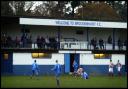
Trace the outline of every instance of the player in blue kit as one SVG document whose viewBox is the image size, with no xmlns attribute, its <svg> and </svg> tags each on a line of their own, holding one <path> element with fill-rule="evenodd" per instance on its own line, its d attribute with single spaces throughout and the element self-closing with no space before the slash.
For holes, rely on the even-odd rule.
<svg viewBox="0 0 128 89">
<path fill-rule="evenodd" d="M 78 65 L 76 61 L 74 60 L 73 64 L 74 72 L 75 77 L 77 75 Z"/>
<path fill-rule="evenodd" d="M 82 75 L 81 73 L 82 78 L 87 79 L 89 78 L 88 74 L 84 71 L 82 71 Z"/>
<path fill-rule="evenodd" d="M 38 76 L 39 72 L 38 63 L 37 65 L 36 60 L 34 60 L 34 63 L 32 65 L 32 74 L 31 78 L 34 76 Z"/>
<path fill-rule="evenodd" d="M 60 79 L 59 79 L 61 72 L 61 66 L 62 65 L 58 64 L 58 60 L 56 60 L 56 65 L 50 70 L 54 70 L 57 83 L 57 87 L 60 87 Z"/>
</svg>

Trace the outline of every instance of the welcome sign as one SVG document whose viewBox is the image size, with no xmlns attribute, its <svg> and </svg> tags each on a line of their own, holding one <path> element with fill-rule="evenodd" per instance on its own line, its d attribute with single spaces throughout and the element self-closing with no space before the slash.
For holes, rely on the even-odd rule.
<svg viewBox="0 0 128 89">
<path fill-rule="evenodd" d="M 87 21 L 73 20 L 65 20 L 51 19 L 44 19 L 30 18 L 20 18 L 20 24 L 25 25 L 42 25 L 57 26 L 67 26 L 82 27 L 92 27 L 107 28 L 122 28 L 126 29 L 127 27 L 127 23 L 123 22 L 110 22 L 96 21 Z"/>
</svg>

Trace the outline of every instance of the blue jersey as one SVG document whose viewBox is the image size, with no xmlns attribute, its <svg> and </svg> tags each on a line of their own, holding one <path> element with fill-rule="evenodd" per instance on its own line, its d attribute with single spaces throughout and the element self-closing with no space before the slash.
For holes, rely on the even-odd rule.
<svg viewBox="0 0 128 89">
<path fill-rule="evenodd" d="M 85 71 L 83 74 L 82 72 L 82 78 L 87 79 L 88 79 L 88 75 Z"/>
<path fill-rule="evenodd" d="M 74 71 L 77 71 L 78 65 L 76 61 L 74 61 L 73 66 L 74 67 Z"/>
<path fill-rule="evenodd" d="M 38 66 L 37 63 L 33 63 L 32 66 L 32 70 L 38 70 Z"/>
<path fill-rule="evenodd" d="M 52 70 L 56 71 L 55 72 L 56 77 L 57 76 L 60 75 L 61 71 L 61 65 L 60 64 L 56 64 Z"/>
</svg>

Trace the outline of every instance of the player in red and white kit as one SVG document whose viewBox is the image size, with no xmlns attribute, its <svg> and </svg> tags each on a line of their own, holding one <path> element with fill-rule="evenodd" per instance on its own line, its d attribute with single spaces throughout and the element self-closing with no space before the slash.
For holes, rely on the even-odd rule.
<svg viewBox="0 0 128 89">
<path fill-rule="evenodd" d="M 114 63 L 113 65 L 112 60 L 110 60 L 109 69 L 109 76 L 113 76 L 113 71 Z"/>
<path fill-rule="evenodd" d="M 79 67 L 77 71 L 77 75 L 80 76 L 82 74 L 83 68 L 81 67 Z"/>
<path fill-rule="evenodd" d="M 121 71 L 122 65 L 119 61 L 119 59 L 116 65 L 118 73 L 118 76 L 121 76 Z"/>
</svg>

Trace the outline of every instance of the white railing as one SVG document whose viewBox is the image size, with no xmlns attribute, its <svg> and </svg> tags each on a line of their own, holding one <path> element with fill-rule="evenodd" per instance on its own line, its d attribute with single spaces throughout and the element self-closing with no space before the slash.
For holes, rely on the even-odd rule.
<svg viewBox="0 0 128 89">
<path fill-rule="evenodd" d="M 63 42 L 60 42 L 60 49 L 87 49 L 88 42 L 78 41 L 72 42 L 74 41 L 67 41 Z"/>
<path fill-rule="evenodd" d="M 81 49 L 94 50 L 94 47 L 89 43 L 91 42 L 85 41 L 64 41 L 59 43 L 61 44 L 59 45 L 61 46 L 56 48 L 59 49 Z M 123 44 L 121 48 L 122 49 L 119 49 L 117 42 L 115 42 L 115 47 L 114 48 L 116 49 L 113 49 L 113 44 L 108 44 L 106 41 L 104 44 L 104 49 L 100 49 L 100 47 L 98 43 L 97 42 L 97 46 L 95 47 L 99 48 L 95 50 L 127 50 L 125 49 L 127 49 L 125 45 Z M 20 46 L 20 47 L 17 48 L 27 48 L 38 49 L 38 46 L 36 42 L 34 44 L 33 42 L 29 48 L 29 46 L 25 47 Z M 47 49 L 48 48 L 46 44 L 45 45 L 42 49 Z M 55 44 L 59 46 L 58 44 L 60 44 L 58 43 Z M 57 49 L 53 47 L 52 47 L 49 48 L 52 48 Z M 8 47 L 3 47 L 6 48 Z"/>
<path fill-rule="evenodd" d="M 89 42 L 85 41 L 62 41 L 64 42 L 60 42 L 60 49 L 89 49 L 93 50 L 94 48 Z M 104 49 L 107 50 L 113 50 L 113 46 L 112 44 L 104 43 Z M 119 50 L 117 43 L 115 45 L 115 49 L 114 50 Z M 122 50 L 126 50 L 126 46 L 123 45 Z M 99 49 L 97 50 L 100 50 L 100 47 L 98 43 L 97 46 Z"/>
</svg>

